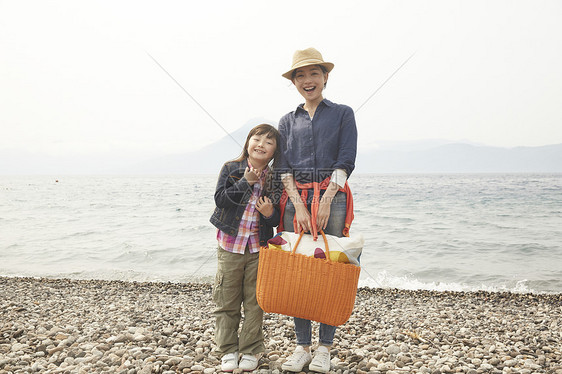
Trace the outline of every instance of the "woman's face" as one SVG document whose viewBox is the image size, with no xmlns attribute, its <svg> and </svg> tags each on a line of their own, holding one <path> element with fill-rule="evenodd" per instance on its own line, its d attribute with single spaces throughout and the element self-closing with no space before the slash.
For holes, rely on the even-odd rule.
<svg viewBox="0 0 562 374">
<path fill-rule="evenodd" d="M 297 69 L 294 77 L 293 82 L 300 94 L 308 101 L 320 101 L 323 99 L 322 92 L 327 81 L 328 77 L 328 73 L 324 73 L 320 66 L 316 65 L 301 67 Z"/>
</svg>

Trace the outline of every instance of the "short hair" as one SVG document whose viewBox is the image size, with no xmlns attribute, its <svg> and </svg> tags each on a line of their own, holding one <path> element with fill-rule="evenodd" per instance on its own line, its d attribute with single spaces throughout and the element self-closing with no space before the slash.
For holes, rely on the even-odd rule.
<svg viewBox="0 0 562 374">
<path fill-rule="evenodd" d="M 324 74 L 328 72 L 326 67 L 318 64 L 317 66 L 322 70 Z M 295 80 L 294 79 L 296 75 L 296 71 L 298 70 L 298 68 L 293 70 L 291 76 L 291 80 Z"/>
</svg>

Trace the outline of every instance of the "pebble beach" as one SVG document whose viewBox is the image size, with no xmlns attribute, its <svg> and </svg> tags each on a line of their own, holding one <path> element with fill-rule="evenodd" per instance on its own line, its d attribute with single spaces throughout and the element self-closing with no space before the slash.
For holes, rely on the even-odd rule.
<svg viewBox="0 0 562 374">
<path fill-rule="evenodd" d="M 172 373 L 220 373 L 220 358 L 214 355 L 214 318 L 210 284 L 161 283 L 0 277 L 0 373 L 121 373 L 125 374 Z M 398 373 L 549 373 L 562 374 L 562 294 L 521 294 L 509 293 L 410 291 L 391 289 L 362 289 L 358 290 L 354 311 L 348 322 L 337 330 L 332 355 L 331 372 L 340 374 L 359 373 L 393 374 Z M 256 373 L 281 373 L 281 365 L 294 348 L 293 318 L 275 314 L 265 314 L 264 323 L 266 349 Z"/>
</svg>

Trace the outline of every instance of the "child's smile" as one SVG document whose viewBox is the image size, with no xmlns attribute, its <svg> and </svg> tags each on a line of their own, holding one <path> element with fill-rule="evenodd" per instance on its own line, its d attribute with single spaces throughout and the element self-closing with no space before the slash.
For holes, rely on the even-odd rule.
<svg viewBox="0 0 562 374">
<path fill-rule="evenodd" d="M 266 166 L 273 157 L 277 146 L 275 138 L 268 138 L 266 134 L 260 135 L 254 135 L 250 138 L 247 149 L 250 161 L 253 165 L 259 165 Z"/>
</svg>

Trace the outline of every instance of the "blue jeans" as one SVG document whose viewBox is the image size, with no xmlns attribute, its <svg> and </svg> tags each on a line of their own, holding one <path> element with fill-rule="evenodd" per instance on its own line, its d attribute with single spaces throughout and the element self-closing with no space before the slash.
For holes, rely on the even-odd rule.
<svg viewBox="0 0 562 374">
<path fill-rule="evenodd" d="M 312 330 L 311 321 L 309 320 L 294 317 L 295 328 L 295 332 L 297 337 L 297 344 L 299 345 L 308 346 L 312 345 Z M 334 337 L 336 330 L 336 326 L 327 325 L 327 324 L 320 323 L 319 332 L 319 342 L 321 345 L 330 346 L 332 345 Z"/>
<path fill-rule="evenodd" d="M 325 234 L 341 237 L 343 236 L 342 232 L 345 226 L 347 197 L 344 192 L 338 191 L 334 197 L 333 197 L 330 209 L 330 216 L 325 229 Z M 294 232 L 293 220 L 295 213 L 295 209 L 293 204 L 289 198 L 286 205 L 283 219 L 284 227 L 286 231 Z M 308 194 L 307 205 L 309 212 L 313 196 L 312 190 Z"/>
<path fill-rule="evenodd" d="M 346 210 L 346 193 L 338 191 L 331 202 L 330 215 L 326 228 L 324 231 L 327 234 L 339 237 L 343 236 L 342 231 L 345 226 Z M 295 317 L 294 319 L 296 336 L 298 345 L 310 346 L 312 343 L 312 332 L 311 321 Z M 321 345 L 329 346 L 333 343 L 336 327 L 321 323 L 319 329 L 319 341 Z M 283 220 L 285 230 L 294 232 L 293 220 L 295 212 L 295 208 L 289 199 L 286 205 Z M 308 208 L 310 211 L 310 204 L 312 200 L 312 191 L 309 191 L 308 198 Z"/>
</svg>

